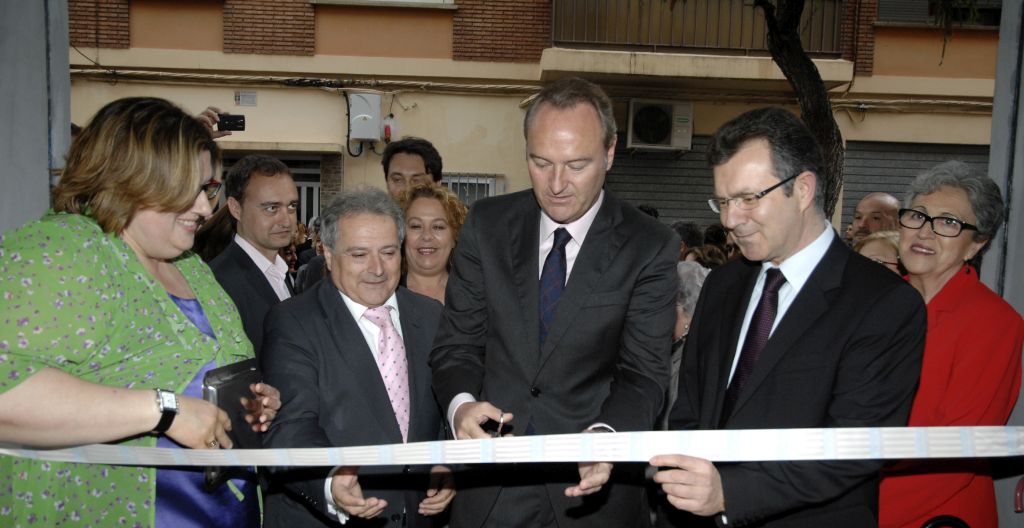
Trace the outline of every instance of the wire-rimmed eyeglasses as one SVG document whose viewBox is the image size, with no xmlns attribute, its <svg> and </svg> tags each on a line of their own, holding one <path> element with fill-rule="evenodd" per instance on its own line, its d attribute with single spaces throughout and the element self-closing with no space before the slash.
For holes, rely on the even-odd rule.
<svg viewBox="0 0 1024 528">
<path fill-rule="evenodd" d="M 771 186 L 757 193 L 750 194 L 746 194 L 730 198 L 712 198 L 707 201 L 712 211 L 719 213 L 729 206 L 736 207 L 742 210 L 750 210 L 756 208 L 759 203 L 760 199 L 781 186 L 796 178 L 800 174 L 796 174 Z"/>
<path fill-rule="evenodd" d="M 205 194 L 208 200 L 213 201 L 216 199 L 224 183 L 215 179 L 212 179 L 207 182 L 202 184 L 201 183 L 198 195 Z"/>
</svg>

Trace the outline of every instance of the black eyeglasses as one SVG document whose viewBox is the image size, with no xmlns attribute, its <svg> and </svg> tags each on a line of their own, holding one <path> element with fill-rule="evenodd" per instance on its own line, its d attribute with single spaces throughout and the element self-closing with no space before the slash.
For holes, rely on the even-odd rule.
<svg viewBox="0 0 1024 528">
<path fill-rule="evenodd" d="M 951 217 L 943 216 L 932 217 L 920 211 L 913 209 L 899 209 L 899 224 L 909 229 L 921 229 L 926 223 L 931 225 L 931 229 L 936 235 L 946 237 L 958 237 L 964 229 L 978 231 L 978 227 Z"/>
<path fill-rule="evenodd" d="M 211 178 L 211 180 L 200 185 L 199 193 L 197 195 L 206 193 L 205 194 L 208 200 L 212 201 L 216 199 L 223 186 L 223 182 Z"/>
<path fill-rule="evenodd" d="M 708 200 L 708 204 L 713 212 L 719 213 L 731 204 L 731 206 L 737 207 L 742 210 L 750 210 L 755 208 L 759 205 L 759 200 L 769 193 L 796 178 L 800 174 L 796 174 L 777 183 L 757 193 L 751 194 L 746 194 L 730 198 L 712 198 Z"/>
</svg>

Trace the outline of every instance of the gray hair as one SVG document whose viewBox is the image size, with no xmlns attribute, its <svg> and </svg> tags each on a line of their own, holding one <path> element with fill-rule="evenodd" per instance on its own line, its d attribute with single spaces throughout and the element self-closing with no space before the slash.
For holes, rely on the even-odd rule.
<svg viewBox="0 0 1024 528">
<path fill-rule="evenodd" d="M 385 192 L 376 188 L 361 188 L 344 192 L 332 200 L 324 209 L 319 217 L 321 226 L 321 239 L 324 244 L 333 251 L 337 241 L 340 220 L 360 214 L 371 214 L 389 217 L 395 222 L 398 232 L 399 246 L 404 239 L 405 230 L 403 213 L 398 203 Z"/>
<path fill-rule="evenodd" d="M 571 109 L 580 104 L 586 104 L 592 106 L 598 115 L 602 125 L 604 148 L 610 148 L 616 136 L 617 130 L 612 104 L 606 93 L 597 85 L 584 79 L 576 77 L 570 77 L 561 79 L 543 88 L 534 99 L 526 114 L 524 121 L 524 137 L 528 137 L 529 129 L 537 112 L 542 105 L 548 104 L 556 109 L 563 110 Z"/>
<path fill-rule="evenodd" d="M 688 261 L 682 261 L 677 264 L 677 273 L 679 280 L 676 301 L 685 313 L 693 315 L 695 307 L 697 301 L 705 279 L 710 271 L 696 262 Z"/>
<path fill-rule="evenodd" d="M 917 176 L 911 183 L 905 198 L 905 207 L 909 207 L 915 196 L 933 194 L 941 187 L 948 187 L 962 190 L 966 193 L 970 207 L 977 218 L 977 230 L 973 235 L 974 241 L 978 242 L 992 239 L 1002 224 L 1005 213 L 1001 192 L 997 184 L 985 175 L 975 173 L 965 162 L 953 160 L 936 165 Z"/>
</svg>

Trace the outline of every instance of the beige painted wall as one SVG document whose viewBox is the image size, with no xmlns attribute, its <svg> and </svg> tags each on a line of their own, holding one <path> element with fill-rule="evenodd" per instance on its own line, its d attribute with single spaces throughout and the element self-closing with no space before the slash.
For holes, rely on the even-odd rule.
<svg viewBox="0 0 1024 528">
<path fill-rule="evenodd" d="M 725 123 L 745 112 L 766 106 L 765 104 L 712 103 L 698 103 L 694 105 L 694 134 L 699 135 L 711 135 Z M 796 111 L 795 107 L 790 108 L 790 111 Z"/>
<path fill-rule="evenodd" d="M 437 58 L 452 58 L 452 30 L 453 16 L 451 11 L 391 8 L 316 5 L 315 49 L 317 54 L 382 57 Z"/>
<path fill-rule="evenodd" d="M 879 111 L 858 112 L 854 111 L 848 112 L 840 110 L 835 112 L 835 118 L 845 141 L 867 141 L 986 145 L 990 143 L 991 116 L 965 113 L 903 113 Z M 694 108 L 694 133 L 698 135 L 710 135 L 726 122 L 746 111 L 765 106 L 761 104 L 711 103 L 695 103 Z M 794 105 L 786 108 L 798 114 L 798 108 Z"/>
<path fill-rule="evenodd" d="M 452 33 L 453 15 L 451 10 L 412 10 L 400 8 L 316 5 L 315 54 L 378 57 L 434 58 L 450 59 L 452 55 Z M 223 42 L 223 6 L 221 2 L 206 0 L 133 0 L 130 5 L 130 38 L 132 48 L 146 48 L 221 51 Z"/>
<path fill-rule="evenodd" d="M 166 97 L 196 114 L 208 105 L 218 106 L 227 112 L 246 114 L 247 130 L 220 140 L 225 149 L 325 152 L 341 152 L 344 148 L 346 115 L 343 98 L 338 92 L 306 88 L 246 87 L 257 91 L 257 107 L 236 107 L 233 102 L 234 86 L 212 87 L 123 82 L 115 85 L 76 79 L 72 84 L 72 120 L 83 125 L 100 106 L 116 98 L 136 95 Z M 392 93 L 384 93 L 382 114 L 394 112 L 396 120 L 395 137 L 413 135 L 426 138 L 437 146 L 444 160 L 445 172 L 503 174 L 508 192 L 530 187 L 524 159 L 525 144 L 521 132 L 524 111 L 519 108 L 521 97 L 507 96 L 433 94 L 414 91 L 399 94 L 394 103 Z M 989 144 L 990 116 L 962 114 L 907 114 L 878 112 L 856 113 L 837 112 L 836 116 L 845 140 L 970 144 Z M 697 102 L 694 108 L 695 134 L 709 135 L 725 122 L 743 112 L 762 105 Z M 384 188 L 380 157 L 367 149 L 358 157 L 345 156 L 345 186 L 370 185 Z M 626 126 L 624 105 L 616 104 L 620 130 Z M 377 143 L 376 150 L 381 153 L 385 145 Z"/>
<path fill-rule="evenodd" d="M 195 114 L 209 105 L 246 116 L 247 129 L 218 141 L 226 149 L 339 152 L 344 148 L 346 115 L 343 98 L 339 93 L 313 89 L 281 88 L 256 88 L 258 107 L 235 107 L 233 100 L 234 88 L 151 84 L 122 82 L 116 85 L 77 79 L 72 84 L 72 121 L 84 125 L 101 106 L 114 99 L 130 96 L 155 96 L 169 99 Z M 518 106 L 521 98 L 505 96 L 447 95 L 414 92 L 401 94 L 393 106 L 391 93 L 383 96 L 384 115 L 390 110 L 395 113 L 397 137 L 414 135 L 426 138 L 434 143 L 443 157 L 445 172 L 501 174 L 506 178 L 506 190 L 511 192 L 529 187 L 529 179 L 525 169 L 525 145 L 521 131 L 523 112 Z M 384 188 L 380 156 L 367 150 L 359 157 L 345 156 L 345 186 L 369 185 Z M 383 143 L 376 145 L 377 152 L 383 152 Z"/>
<path fill-rule="evenodd" d="M 395 103 L 391 105 L 392 96 L 386 95 L 383 100 L 384 116 L 389 110 L 395 113 L 395 138 L 411 135 L 426 138 L 437 147 L 444 161 L 444 173 L 471 173 L 504 174 L 506 183 L 506 190 L 510 192 L 528 188 L 529 182 L 525 164 L 525 145 L 521 130 L 524 111 L 517 106 L 522 98 L 503 96 L 460 95 L 446 95 L 419 93 L 401 93 Z M 364 185 L 384 186 L 380 155 L 365 153 L 356 159 L 346 155 L 345 172 L 345 185 Z M 378 152 L 382 152 L 384 145 L 378 145 Z"/>
<path fill-rule="evenodd" d="M 910 113 L 858 112 L 837 112 L 835 116 L 846 141 L 869 141 L 985 145 L 990 144 L 991 122 L 991 115 Z"/>
<path fill-rule="evenodd" d="M 145 48 L 119 49 L 80 48 L 68 51 L 71 67 L 92 67 L 94 61 L 106 67 L 122 69 L 159 69 L 189 71 L 202 74 L 235 73 L 246 75 L 272 75 L 328 77 L 334 78 L 373 77 L 384 79 L 411 78 L 418 80 L 449 82 L 473 79 L 483 82 L 514 83 L 535 82 L 540 76 L 539 64 L 533 63 L 484 62 L 455 61 L 451 59 L 370 57 L 331 55 L 299 56 L 247 54 L 232 54 L 206 50 L 180 50 Z"/>
<path fill-rule="evenodd" d="M 316 55 L 307 57 L 222 53 L 222 4 L 212 0 L 131 0 L 131 50 L 84 49 L 70 51 L 71 65 L 90 67 L 93 60 L 119 69 L 150 68 L 211 73 L 420 80 L 426 82 L 461 82 L 466 79 L 497 84 L 529 84 L 563 74 L 606 75 L 611 83 L 643 83 L 642 75 L 703 80 L 708 91 L 720 86 L 778 94 L 782 76 L 768 59 L 632 53 L 548 49 L 540 64 L 452 61 L 452 12 L 345 6 L 317 6 Z M 234 107 L 234 86 L 89 81 L 77 76 L 72 82 L 71 120 L 83 125 L 101 105 L 122 96 L 147 95 L 169 98 L 195 114 L 210 104 L 247 117 L 247 131 L 219 140 L 224 149 L 344 153 L 344 185 L 384 187 L 379 155 L 366 149 L 360 157 L 349 157 L 345 148 L 346 114 L 343 97 L 338 92 L 310 88 L 244 87 L 258 91 L 257 107 Z M 443 155 L 446 173 L 503 174 L 508 193 L 530 187 L 525 165 L 520 96 L 438 94 L 415 90 L 401 94 L 392 106 L 393 93 L 384 93 L 382 114 L 396 113 L 396 137 L 415 135 L 430 139 Z M 991 100 L 998 33 L 992 31 L 956 30 L 940 66 L 941 36 L 937 29 L 878 27 L 873 76 L 855 77 L 853 89 L 845 97 L 899 101 L 945 98 L 968 103 Z M 869 109 L 867 113 L 838 111 L 836 117 L 845 140 L 971 144 L 989 144 L 991 116 L 960 113 L 901 113 Z M 763 104 L 699 101 L 694 104 L 694 134 L 708 136 L 729 119 Z M 819 67 L 830 86 L 850 80 L 852 65 L 844 61 L 819 61 Z M 620 130 L 626 127 L 626 103 L 616 102 Z"/>
<path fill-rule="evenodd" d="M 131 0 L 130 5 L 130 43 L 133 48 L 152 48 L 198 50 L 221 50 L 223 41 L 223 6 L 221 2 L 212 2 L 208 0 L 177 0 L 170 2 L 163 0 Z"/>
<path fill-rule="evenodd" d="M 942 46 L 943 42 L 941 30 L 930 28 L 901 28 L 880 26 L 875 28 L 875 38 L 874 75 L 888 75 L 994 79 L 998 41 L 998 32 L 993 30 L 955 30 L 942 58 Z"/>
<path fill-rule="evenodd" d="M 120 97 L 137 96 L 165 97 L 193 113 L 198 113 L 208 106 L 215 106 L 228 113 L 245 114 L 247 130 L 219 140 L 225 147 L 231 149 L 244 142 L 310 144 L 322 144 L 325 150 L 337 150 L 344 139 L 345 112 L 343 98 L 335 93 L 309 88 L 262 88 L 244 87 L 257 91 L 257 107 L 239 107 L 234 104 L 234 87 L 177 85 L 171 86 L 156 84 L 123 82 L 115 85 L 79 80 L 72 82 L 72 119 L 77 123 L 83 123 L 104 104 Z"/>
</svg>

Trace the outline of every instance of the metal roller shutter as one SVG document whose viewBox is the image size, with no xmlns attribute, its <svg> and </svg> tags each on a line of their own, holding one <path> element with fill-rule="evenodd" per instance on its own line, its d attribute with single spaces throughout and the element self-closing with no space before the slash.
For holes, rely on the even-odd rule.
<svg viewBox="0 0 1024 528">
<path fill-rule="evenodd" d="M 871 142 L 851 142 L 847 143 L 845 158 L 844 179 L 842 202 L 842 222 L 840 233 L 851 223 L 856 204 L 869 192 L 886 192 L 903 201 L 909 183 L 918 174 L 939 163 L 954 159 L 963 161 L 982 174 L 987 174 L 989 146 Z"/>
<path fill-rule="evenodd" d="M 646 204 L 658 208 L 660 215 L 658 219 L 667 224 L 680 220 L 691 221 L 703 226 L 718 222 L 718 215 L 712 212 L 706 203 L 713 193 L 712 174 L 705 157 L 709 136 L 694 136 L 692 140 L 692 150 L 676 152 L 672 151 L 639 151 L 629 152 L 625 147 L 625 137 L 620 137 L 613 166 L 606 179 L 606 188 L 622 199 L 634 205 Z"/>
<path fill-rule="evenodd" d="M 706 202 L 713 194 L 712 174 L 705 157 L 709 136 L 694 136 L 692 150 L 683 152 L 639 151 L 629 152 L 620 140 L 613 167 L 607 176 L 606 187 L 621 198 L 635 205 L 646 204 L 656 207 L 660 213 L 660 220 L 667 223 L 682 219 L 704 225 L 718 222 L 718 216 L 709 209 Z M 877 191 L 889 193 L 902 200 L 910 181 L 922 171 L 941 162 L 953 159 L 964 161 L 982 173 L 987 173 L 989 147 L 985 146 L 851 141 L 847 143 L 845 163 L 841 230 L 850 224 L 856 205 L 866 194 Z"/>
</svg>

